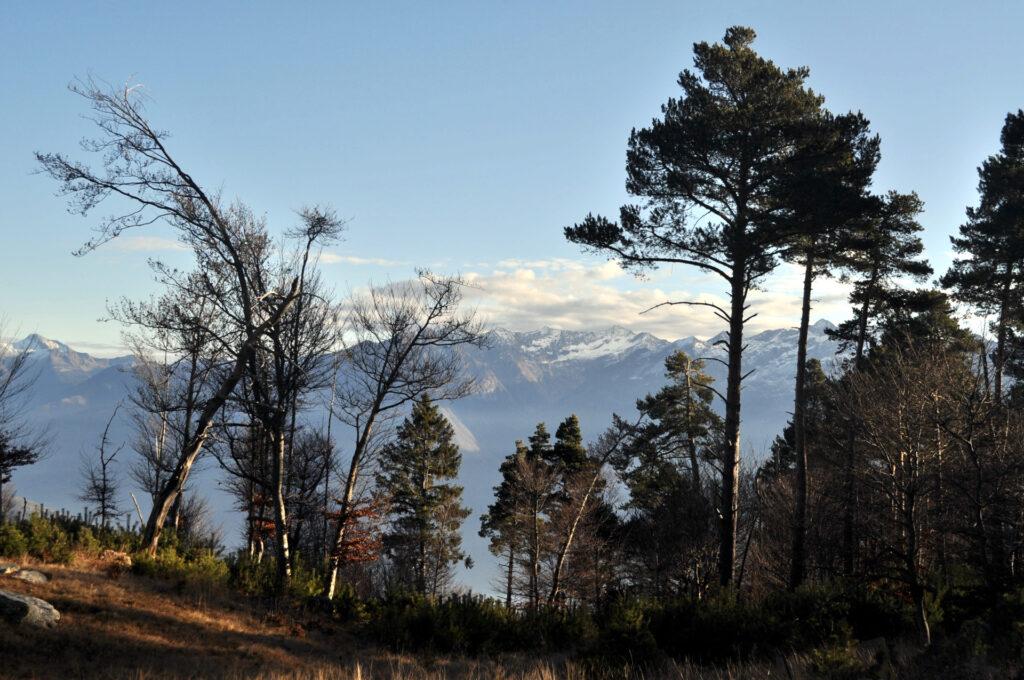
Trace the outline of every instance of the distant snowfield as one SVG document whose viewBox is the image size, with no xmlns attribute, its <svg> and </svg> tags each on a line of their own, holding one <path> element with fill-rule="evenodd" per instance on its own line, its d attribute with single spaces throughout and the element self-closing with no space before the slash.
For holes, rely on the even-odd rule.
<svg viewBox="0 0 1024 680">
<path fill-rule="evenodd" d="M 491 330 L 489 348 L 463 351 L 467 370 L 475 378 L 476 392 L 465 399 L 443 405 L 464 455 L 461 477 L 465 501 L 475 511 L 463 527 L 464 542 L 477 567 L 462 574 L 463 583 L 478 591 L 491 592 L 495 560 L 478 534 L 479 516 L 491 501 L 500 461 L 514 450 L 515 440 L 528 438 L 538 422 L 546 422 L 552 432 L 559 422 L 574 412 L 579 417 L 586 439 L 593 440 L 610 424 L 612 414 L 632 415 L 636 400 L 664 385 L 664 358 L 680 349 L 695 357 L 725 357 L 716 336 L 706 340 L 690 337 L 671 342 L 618 326 L 596 331 L 571 331 L 549 328 L 526 332 Z M 36 465 L 15 472 L 14 482 L 19 494 L 50 507 L 64 507 L 75 513 L 83 510 L 77 498 L 81 455 L 94 449 L 103 427 L 116 405 L 127 397 L 132 389 L 131 357 L 100 358 L 78 351 L 56 340 L 34 336 L 0 346 L 9 351 L 31 345 L 33 367 L 40 372 L 29 414 L 34 421 L 50 427 L 52 444 L 48 457 Z M 748 463 L 762 458 L 792 412 L 797 330 L 781 329 L 748 335 L 744 371 L 755 369 L 744 385 L 742 451 Z M 209 459 L 197 471 L 196 489 L 208 496 L 230 540 L 241 541 L 241 519 L 220 484 L 220 472 Z M 809 330 L 808 357 L 820 359 L 827 370 L 835 364 L 836 346 L 824 333 L 832 324 L 822 319 Z M 111 428 L 114 442 L 131 442 L 130 422 L 124 408 Z M 132 456 L 127 450 L 120 460 L 125 479 L 123 510 L 132 508 L 127 492 L 138 491 L 130 488 L 126 472 Z M 351 438 L 336 422 L 334 432 L 343 454 L 350 449 Z M 724 365 L 710 360 L 706 370 L 719 381 L 724 381 Z M 316 408 L 306 416 L 309 423 L 323 423 L 327 413 Z"/>
</svg>

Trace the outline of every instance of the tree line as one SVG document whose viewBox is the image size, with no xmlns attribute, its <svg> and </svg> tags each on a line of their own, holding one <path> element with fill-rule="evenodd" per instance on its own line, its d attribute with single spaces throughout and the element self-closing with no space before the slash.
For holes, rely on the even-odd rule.
<svg viewBox="0 0 1024 680">
<path fill-rule="evenodd" d="M 959 257 L 935 282 L 920 239 L 923 203 L 915 193 L 873 187 L 882 144 L 861 112 L 834 113 L 807 84 L 808 68 L 782 68 L 754 51 L 754 30 L 732 26 L 721 42 L 694 45 L 694 66 L 679 75 L 680 93 L 628 138 L 626 190 L 636 201 L 621 207 L 617 220 L 593 214 L 564 229 L 566 239 L 638 273 L 664 265 L 690 266 L 721 281 L 725 297 L 664 302 L 709 310 L 728 327 L 715 357 L 667 356 L 665 384 L 587 445 L 575 415 L 560 421 L 553 438 L 542 423 L 500 463 L 500 482 L 479 527 L 501 565 L 499 589 L 509 607 L 589 606 L 618 593 L 701 599 L 712 591 L 746 594 L 840 580 L 898 588 L 913 600 L 920 634 L 928 640 L 928 600 L 969 571 L 994 589 L 1017 583 L 1024 522 L 1020 452 L 1024 250 L 1024 111 L 1006 116 L 999 150 L 979 167 L 979 201 L 951 242 Z M 102 159 L 99 171 L 60 154 L 37 154 L 40 164 L 83 215 L 108 201 L 122 208 L 101 222 L 82 254 L 130 230 L 162 222 L 193 252 L 196 268 L 184 272 L 156 260 L 152 267 L 165 292 L 148 301 L 121 301 L 110 312 L 129 329 L 140 387 L 131 400 L 138 436 L 134 477 L 153 499 L 143 542 L 152 554 L 185 505 L 191 470 L 205 452 L 224 470 L 246 520 L 247 552 L 256 561 L 270 548 L 281 588 L 304 559 L 322 569 L 322 595 L 334 597 L 341 577 L 367 588 L 403 587 L 434 596 L 450 589 L 453 565 L 466 559 L 457 536 L 467 516 L 455 478 L 461 462 L 452 429 L 436 402 L 464 397 L 473 387 L 462 371 L 461 349 L 487 343 L 481 323 L 460 308 L 462 281 L 423 272 L 415 281 L 376 287 L 342 302 L 335 301 L 318 273 L 318 252 L 341 238 L 346 224 L 327 208 L 308 208 L 283 238 L 273 237 L 263 217 L 204 188 L 169 153 L 167 135 L 150 127 L 137 90 L 110 91 L 87 81 L 73 87 L 90 105 L 101 135 L 84 146 Z M 762 464 L 741 466 L 744 332 L 755 315 L 749 296 L 784 262 L 803 272 L 792 418 Z M 840 347 L 840 369 L 829 373 L 806 353 L 815 286 L 825 276 L 849 283 L 852 316 L 829 332 Z M 986 318 L 993 338 L 976 336 L 961 327 L 954 302 Z M 318 398 L 329 413 L 322 425 L 305 418 Z M 706 362 L 725 364 L 725 384 L 712 381 Z M 354 439 L 339 447 L 332 432 L 341 424 Z M 103 441 L 97 478 L 112 453 Z"/>
</svg>

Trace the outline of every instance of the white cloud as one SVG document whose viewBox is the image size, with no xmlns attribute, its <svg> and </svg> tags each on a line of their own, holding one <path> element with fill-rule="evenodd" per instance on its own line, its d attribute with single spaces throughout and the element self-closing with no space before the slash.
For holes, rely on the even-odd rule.
<svg viewBox="0 0 1024 680">
<path fill-rule="evenodd" d="M 619 325 L 668 339 L 690 336 L 708 337 L 724 330 L 724 324 L 709 307 L 684 305 L 655 307 L 667 301 L 707 302 L 727 307 L 724 283 L 716 277 L 703 275 L 691 269 L 673 269 L 669 276 L 663 271 L 645 280 L 637 280 L 613 262 L 591 263 L 571 260 L 553 259 L 531 261 L 505 260 L 488 272 L 469 272 L 463 276 L 470 285 L 466 298 L 490 324 L 517 330 L 529 330 L 547 326 L 569 329 L 591 329 Z M 751 313 L 758 314 L 749 322 L 748 329 L 754 331 L 795 326 L 799 322 L 802 274 L 798 267 L 785 265 L 766 281 L 762 290 L 751 292 Z M 830 279 L 819 279 L 815 286 L 812 321 L 823 317 L 838 323 L 849 316 L 846 286 Z"/>
<path fill-rule="evenodd" d="M 401 266 L 407 264 L 400 261 L 391 260 L 383 258 L 366 258 L 357 256 L 343 255 L 329 251 L 323 251 L 319 257 L 319 261 L 324 264 L 338 264 L 342 263 L 356 265 L 391 266 Z"/>
</svg>

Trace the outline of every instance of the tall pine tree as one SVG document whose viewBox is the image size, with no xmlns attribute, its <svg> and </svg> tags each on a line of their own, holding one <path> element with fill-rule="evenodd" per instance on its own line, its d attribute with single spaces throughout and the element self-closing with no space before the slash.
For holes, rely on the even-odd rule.
<svg viewBox="0 0 1024 680">
<path fill-rule="evenodd" d="M 709 307 L 729 325 L 724 343 L 728 373 L 725 397 L 725 439 L 721 459 L 722 481 L 721 533 L 719 563 L 720 581 L 725 586 L 733 582 L 736 559 L 740 453 L 740 418 L 744 322 L 749 321 L 748 293 L 777 263 L 777 255 L 786 242 L 785 230 L 779 226 L 782 210 L 777 197 L 777 185 L 788 172 L 806 126 L 819 116 L 822 99 L 805 87 L 807 68 L 785 70 L 753 51 L 754 30 L 740 26 L 728 28 L 722 44 L 697 43 L 694 47 L 694 71 L 683 71 L 678 80 L 683 97 L 670 99 L 649 127 L 631 132 L 627 156 L 627 192 L 642 199 L 645 204 L 622 206 L 618 223 L 592 215 L 565 230 L 566 238 L 589 248 L 608 253 L 627 267 L 646 268 L 665 264 L 686 264 L 721 278 L 728 290 L 728 306 L 694 302 Z"/>
<path fill-rule="evenodd" d="M 413 404 L 412 412 L 399 427 L 397 440 L 383 450 L 377 482 L 390 501 L 389 528 L 384 535 L 384 547 L 404 584 L 422 594 L 436 596 L 448 588 L 452 575 L 452 565 L 466 558 L 461 547 L 460 526 L 471 511 L 461 505 L 463 488 L 453 483 L 461 464 L 461 455 L 455 442 L 453 428 L 428 395 Z"/>
<path fill-rule="evenodd" d="M 808 125 L 806 137 L 801 140 L 802 151 L 782 187 L 781 201 L 788 207 L 787 222 L 794 238 L 785 253 L 786 259 L 803 268 L 803 289 L 798 339 L 793 418 L 796 490 L 791 555 L 790 587 L 795 588 L 803 583 L 806 567 L 807 497 L 807 443 L 805 419 L 807 351 L 813 283 L 818 276 L 831 275 L 837 264 L 837 254 L 850 245 L 851 226 L 869 210 L 868 187 L 879 159 L 879 138 L 869 134 L 869 123 L 862 115 L 850 113 L 839 117 L 825 111 L 816 125 Z"/>
<path fill-rule="evenodd" d="M 965 257 L 957 258 L 940 282 L 944 287 L 952 289 L 954 297 L 985 314 L 995 314 L 994 328 L 996 343 L 992 356 L 994 398 L 999 404 L 1003 396 L 1003 380 L 1012 325 L 1021 321 L 1024 274 L 1024 111 L 1007 115 L 1001 134 L 1001 149 L 998 153 L 986 159 L 978 170 L 979 180 L 979 206 L 967 208 L 967 222 L 960 227 L 958 236 L 950 237 L 954 250 Z"/>
</svg>

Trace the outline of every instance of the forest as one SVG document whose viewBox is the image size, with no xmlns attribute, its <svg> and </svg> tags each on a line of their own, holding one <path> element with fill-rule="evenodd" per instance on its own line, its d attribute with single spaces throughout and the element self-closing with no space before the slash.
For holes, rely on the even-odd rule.
<svg viewBox="0 0 1024 680">
<path fill-rule="evenodd" d="M 13 503 L 12 475 L 46 455 L 47 433 L 25 420 L 25 404 L 34 387 L 29 348 L 5 351 L 0 368 L 0 557 L 30 567 L 89 565 L 117 579 L 149 579 L 220 602 L 242 603 L 330 639 L 426 658 L 500 660 L 505 670 L 477 668 L 475 677 L 909 677 L 1012 677 L 1024 672 L 1024 142 L 1024 110 L 1007 113 L 994 155 L 978 159 L 977 194 L 950 245 L 956 255 L 948 271 L 934 271 L 921 241 L 923 202 L 911 187 L 876 186 L 882 140 L 861 111 L 832 111 L 807 83 L 809 68 L 780 66 L 757 52 L 754 29 L 733 25 L 719 42 L 699 42 L 656 118 L 633 129 L 626 144 L 626 191 L 633 199 L 614 216 L 586 213 L 553 235 L 642 277 L 664 269 L 708 275 L 722 296 L 663 302 L 712 314 L 726 331 L 713 356 L 666 355 L 663 388 L 640 398 L 630 412 L 610 413 L 589 442 L 570 402 L 502 451 L 488 451 L 500 476 L 490 506 L 479 516 L 466 506 L 458 478 L 463 455 L 442 406 L 477 389 L 464 364 L 467 349 L 488 347 L 488 324 L 465 300 L 466 279 L 421 268 L 414 278 L 337 295 L 321 276 L 321 252 L 358 227 L 321 202 L 299 210 L 295 226 L 277 228 L 246 202 L 221 196 L 217 177 L 202 180 L 174 156 L 174 140 L 150 116 L 142 91 L 85 77 L 71 85 L 95 132 L 78 153 L 39 151 L 36 168 L 93 230 L 76 254 L 85 258 L 125 235 L 160 225 L 172 229 L 193 267 L 148 261 L 159 295 L 107 302 L 133 356 L 134 392 L 119 408 L 136 433 L 131 442 L 91 441 L 79 486 L 89 517 L 27 516 Z M 802 287 L 790 422 L 761 456 L 750 456 L 742 438 L 745 334 L 756 315 L 751 298 L 783 264 L 800 268 Z M 828 278 L 848 284 L 851 315 L 828 332 L 840 348 L 833 368 L 807 356 L 815 296 Z M 242 537 L 218 532 L 191 478 L 201 461 L 218 469 L 245 523 Z M 471 593 L 459 583 L 459 571 L 474 567 L 460 538 L 469 530 L 486 539 L 498 570 L 492 593 Z M 0 649 L 21 677 L 34 677 L 32 657 L 14 661 L 33 634 L 0 629 Z M 125 512 L 139 513 L 140 531 L 119 527 Z M 724 381 L 708 375 L 713 362 L 725 367 Z M 86 656 L 85 640 L 67 647 Z"/>
</svg>

